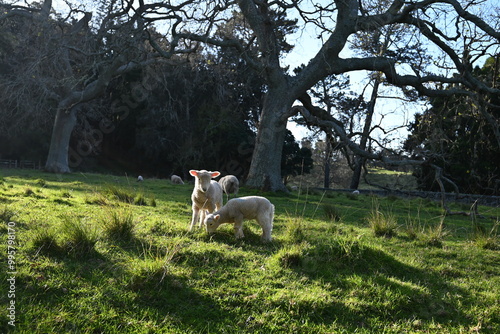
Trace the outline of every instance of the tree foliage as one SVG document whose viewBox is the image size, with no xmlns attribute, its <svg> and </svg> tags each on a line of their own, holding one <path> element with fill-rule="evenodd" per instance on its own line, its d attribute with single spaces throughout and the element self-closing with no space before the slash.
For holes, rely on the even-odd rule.
<svg viewBox="0 0 500 334">
<path fill-rule="evenodd" d="M 432 107 L 421 114 L 417 114 L 410 128 L 411 133 L 405 144 L 405 148 L 412 153 L 415 159 L 425 160 L 426 164 L 416 170 L 420 188 L 427 190 L 439 190 L 439 185 L 435 179 L 435 173 L 429 164 L 434 164 L 442 168 L 445 177 L 451 181 L 447 183 L 447 190 L 454 190 L 453 182 L 463 192 L 498 195 L 500 191 L 500 143 L 498 135 L 500 122 L 500 110 L 497 106 L 500 101 L 498 95 L 491 95 L 486 99 L 482 101 L 473 96 L 454 96 L 450 98 L 435 98 L 431 100 Z M 488 82 L 493 86 L 498 86 L 498 81 L 500 77 L 498 70 L 499 58 L 490 57 L 485 63 L 483 67 L 474 70 L 477 76 Z"/>
<path fill-rule="evenodd" d="M 1 69 L 11 74 L 0 78 L 0 90 L 6 101 L 4 128 L 12 128 L 12 123 L 36 117 L 38 122 L 54 121 L 46 168 L 54 172 L 69 172 L 69 160 L 75 165 L 86 156 L 102 152 L 119 153 L 117 147 L 138 158 L 144 154 L 145 161 L 177 161 L 179 166 L 170 166 L 172 171 L 188 164 L 208 164 L 234 160 L 241 165 L 241 173 L 248 169 L 248 185 L 255 187 L 269 186 L 270 191 L 284 189 L 281 163 L 287 123 L 291 116 L 298 115 L 310 126 L 319 128 L 338 140 L 349 154 L 386 163 L 438 166 L 425 158 L 411 159 L 393 159 L 393 153 L 385 149 L 373 150 L 349 131 L 347 124 L 317 105 L 310 96 L 312 87 L 328 77 L 358 71 L 374 72 L 385 83 L 399 88 L 409 97 L 424 96 L 443 100 L 468 98 L 476 102 L 480 114 L 493 127 L 497 126 L 493 104 L 498 103 L 491 96 L 499 95 L 500 90 L 472 67 L 482 56 L 498 54 L 500 35 L 495 11 L 486 11 L 484 1 L 437 0 L 433 1 L 337 0 L 331 2 L 246 0 L 230 1 L 205 1 L 197 0 L 173 1 L 101 0 L 98 4 L 65 2 L 68 11 L 64 15 L 51 12 L 52 0 L 0 3 L 0 30 L 4 33 L 0 39 Z M 312 26 L 323 43 L 299 72 L 292 73 L 282 57 L 293 50 L 293 34 Z M 358 45 L 366 49 L 362 52 L 345 52 L 354 40 L 359 35 Z M 254 142 L 250 165 L 246 168 L 248 151 Z M 99 144 L 106 136 L 113 139 L 99 150 Z M 380 45 L 390 40 L 390 47 L 380 54 Z M 230 137 L 233 146 L 223 141 Z M 394 36 L 384 40 L 376 36 Z M 493 130 L 497 142 L 500 135 Z M 293 106 L 298 99 L 303 104 Z"/>
<path fill-rule="evenodd" d="M 283 167 L 281 172 L 284 179 L 284 184 L 286 185 L 289 179 L 294 176 L 308 174 L 310 173 L 313 167 L 312 151 L 308 148 L 303 146 L 301 148 L 296 141 L 291 131 L 287 130 L 287 132 L 283 149 L 281 166 Z"/>
</svg>

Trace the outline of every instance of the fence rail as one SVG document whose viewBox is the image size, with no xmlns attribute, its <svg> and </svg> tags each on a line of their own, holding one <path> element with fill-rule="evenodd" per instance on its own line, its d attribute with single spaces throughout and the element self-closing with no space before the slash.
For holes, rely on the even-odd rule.
<svg viewBox="0 0 500 334">
<path fill-rule="evenodd" d="M 359 194 L 372 194 L 382 196 L 387 196 L 394 195 L 399 197 L 414 198 L 426 198 L 431 200 L 438 201 L 442 199 L 443 194 L 439 192 L 417 191 L 389 190 L 373 190 L 359 189 Z M 444 195 L 447 201 L 454 202 L 467 203 L 471 204 L 477 201 L 481 205 L 500 207 L 500 196 L 467 194 L 459 193 L 445 193 Z M 337 192 L 352 193 L 353 190 L 343 189 L 337 189 L 315 188 L 316 190 L 323 191 L 332 191 Z"/>
<path fill-rule="evenodd" d="M 33 169 L 42 169 L 42 165 L 41 162 L 37 162 L 26 160 L 18 160 L 4 159 L 0 159 L 0 168 L 12 168 Z"/>
</svg>

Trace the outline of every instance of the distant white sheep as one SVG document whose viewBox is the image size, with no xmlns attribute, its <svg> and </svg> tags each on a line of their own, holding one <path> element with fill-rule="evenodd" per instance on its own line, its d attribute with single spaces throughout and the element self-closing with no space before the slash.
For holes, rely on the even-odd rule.
<svg viewBox="0 0 500 334">
<path fill-rule="evenodd" d="M 360 194 L 359 190 L 355 190 L 351 193 L 354 195 L 359 195 Z"/>
<path fill-rule="evenodd" d="M 220 209 L 222 206 L 222 200 L 223 192 L 221 186 L 215 181 L 211 179 L 221 175 L 218 171 L 213 172 L 204 170 L 190 170 L 189 174 L 195 177 L 195 185 L 191 196 L 193 213 L 190 227 L 190 231 L 193 229 L 198 219 L 200 228 L 205 219 L 206 211 L 210 213 Z"/>
<path fill-rule="evenodd" d="M 174 184 L 184 184 L 184 183 L 181 177 L 176 175 L 172 175 L 171 178 L 171 182 Z"/>
<path fill-rule="evenodd" d="M 222 223 L 234 223 L 234 232 L 236 238 L 244 238 L 243 227 L 243 223 L 244 219 L 255 219 L 262 229 L 262 240 L 268 242 L 272 240 L 271 236 L 273 225 L 274 211 L 275 207 L 268 199 L 258 196 L 249 196 L 245 197 L 235 198 L 230 200 L 219 210 L 206 216 L 204 223 L 208 233 L 213 233 Z"/>
<path fill-rule="evenodd" d="M 142 176 L 140 175 L 139 175 L 137 180 L 138 182 L 142 182 L 144 180 Z"/>
<path fill-rule="evenodd" d="M 237 194 L 239 189 L 239 181 L 236 176 L 232 175 L 227 175 L 223 177 L 218 181 L 222 188 L 225 194 L 229 197 L 230 194 Z"/>
</svg>

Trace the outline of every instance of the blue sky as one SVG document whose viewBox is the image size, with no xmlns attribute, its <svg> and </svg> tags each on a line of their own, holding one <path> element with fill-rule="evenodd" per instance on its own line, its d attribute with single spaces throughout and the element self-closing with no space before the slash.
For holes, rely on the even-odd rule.
<svg viewBox="0 0 500 334">
<path fill-rule="evenodd" d="M 403 125 L 406 125 L 414 119 L 414 113 L 421 112 L 427 107 L 422 103 L 406 103 L 393 97 L 398 96 L 398 89 L 394 88 L 389 91 L 385 90 L 381 94 L 387 97 L 381 97 L 377 100 L 376 109 L 377 118 L 375 118 L 374 123 L 382 122 L 384 128 L 392 128 Z M 315 55 L 319 50 L 323 42 L 318 38 L 319 32 L 316 27 L 309 25 L 300 30 L 288 39 L 289 43 L 295 45 L 293 51 L 286 56 L 283 63 L 293 68 L 303 63 L 307 64 Z M 349 73 L 353 90 L 359 93 L 368 82 L 367 72 L 361 71 Z M 493 8 L 500 6 L 500 0 L 487 0 L 482 2 L 481 13 L 477 13 L 481 18 L 485 15 L 494 13 Z M 311 133 L 304 127 L 298 126 L 289 121 L 288 127 L 294 134 L 297 140 Z M 402 142 L 406 137 L 408 133 L 405 127 L 396 131 L 391 135 L 395 140 L 392 147 L 397 147 L 396 141 Z M 438 23 L 442 29 L 454 29 L 454 25 L 444 21 Z M 352 54 L 347 48 L 343 52 L 345 58 Z M 313 0 L 306 3 L 316 2 L 326 3 L 331 1 Z M 369 99 L 370 90 L 366 90 L 365 99 Z M 485 59 L 482 59 L 477 65 L 481 66 Z M 383 121 L 380 115 L 385 114 Z M 435 48 L 431 44 L 428 49 Z"/>
</svg>

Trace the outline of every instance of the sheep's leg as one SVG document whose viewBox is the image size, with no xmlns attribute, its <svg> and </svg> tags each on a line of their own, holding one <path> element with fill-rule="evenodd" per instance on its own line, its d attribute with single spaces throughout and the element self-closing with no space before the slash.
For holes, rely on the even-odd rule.
<svg viewBox="0 0 500 334">
<path fill-rule="evenodd" d="M 273 216 L 269 217 L 257 219 L 257 221 L 261 227 L 263 232 L 261 237 L 263 241 L 269 242 L 272 241 L 271 232 L 272 234 L 272 217 Z"/>
<path fill-rule="evenodd" d="M 268 242 L 270 242 L 272 240 L 271 233 L 272 228 L 268 225 L 263 225 L 265 226 L 262 226 L 263 233 L 262 236 L 262 240 Z"/>
<path fill-rule="evenodd" d="M 193 211 L 192 218 L 189 231 L 192 231 L 195 225 L 199 218 L 199 208 L 193 205 L 192 208 Z"/>
<path fill-rule="evenodd" d="M 235 238 L 237 239 L 244 238 L 243 227 L 243 221 L 242 219 L 240 220 L 235 220 L 234 226 L 234 230 Z"/>
<path fill-rule="evenodd" d="M 206 210 L 204 209 L 202 209 L 200 213 L 199 225 L 197 225 L 201 228 L 204 224 L 205 219 L 206 215 Z"/>
</svg>

